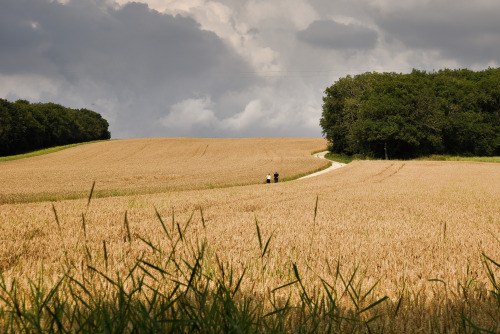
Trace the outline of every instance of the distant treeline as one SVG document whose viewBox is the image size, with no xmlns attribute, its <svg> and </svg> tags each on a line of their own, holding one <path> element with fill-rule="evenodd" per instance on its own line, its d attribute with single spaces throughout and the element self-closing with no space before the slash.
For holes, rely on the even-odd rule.
<svg viewBox="0 0 500 334">
<path fill-rule="evenodd" d="M 31 104 L 27 101 L 21 100 L 10 102 L 4 99 L 0 99 L 0 156 L 17 154 L 49 147 L 111 138 L 108 129 L 109 124 L 101 115 L 93 111 L 85 109 L 74 110 L 54 103 L 37 103 Z"/>
<path fill-rule="evenodd" d="M 442 154 L 488 156 L 500 155 L 500 68 L 491 69 L 475 72 L 467 69 L 455 70 L 447 69 L 428 73 L 424 71 L 414 70 L 409 74 L 385 73 L 369 73 L 341 78 L 325 91 L 322 117 L 320 123 L 324 135 L 329 142 L 331 152 L 353 155 L 357 154 L 378 158 L 410 158 L 434 154 Z"/>
</svg>

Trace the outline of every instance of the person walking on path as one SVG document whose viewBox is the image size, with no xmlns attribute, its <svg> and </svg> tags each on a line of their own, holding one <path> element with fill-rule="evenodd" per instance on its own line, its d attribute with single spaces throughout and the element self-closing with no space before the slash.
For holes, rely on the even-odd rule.
<svg viewBox="0 0 500 334">
<path fill-rule="evenodd" d="M 271 175 L 269 172 L 266 179 L 267 181 L 267 183 L 271 183 Z"/>
<path fill-rule="evenodd" d="M 278 183 L 278 179 L 279 175 L 277 171 L 275 171 L 274 176 L 274 183 Z"/>
</svg>

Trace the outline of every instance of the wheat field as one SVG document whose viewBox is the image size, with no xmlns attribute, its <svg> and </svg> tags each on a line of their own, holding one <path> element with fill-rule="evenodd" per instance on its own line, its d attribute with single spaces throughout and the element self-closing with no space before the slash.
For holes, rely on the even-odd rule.
<svg viewBox="0 0 500 334">
<path fill-rule="evenodd" d="M 144 240 L 157 247 L 172 247 L 164 234 L 158 216 L 169 226 L 173 220 L 171 234 L 182 233 L 180 226 L 193 219 L 183 232 L 199 239 L 206 239 L 209 246 L 205 270 L 212 271 L 216 262 L 231 263 L 238 273 L 245 273 L 249 279 L 242 282 L 242 292 L 256 299 L 285 298 L 293 288 L 274 289 L 294 280 L 294 264 L 313 295 L 322 287 L 321 278 L 343 293 L 338 305 L 348 310 L 365 306 L 386 296 L 387 300 L 369 311 L 385 315 L 372 323 L 379 331 L 395 333 L 414 332 L 461 332 L 459 325 L 465 315 L 479 326 L 497 331 L 500 317 L 500 303 L 496 303 L 490 278 L 485 267 L 483 253 L 493 260 L 500 261 L 500 165 L 491 163 L 404 161 L 355 161 L 344 167 L 313 178 L 268 185 L 258 184 L 224 188 L 171 190 L 161 193 L 101 198 L 68 200 L 63 201 L 0 205 L 0 270 L 9 281 L 26 282 L 26 277 L 36 277 L 43 265 L 46 280 L 53 282 L 60 276 L 63 259 L 78 266 L 85 258 L 84 245 L 88 246 L 89 257 L 108 273 L 125 272 L 137 257 L 154 258 L 154 253 Z M 275 151 L 265 158 L 266 150 L 254 149 L 257 161 L 281 163 L 279 170 L 286 170 L 286 156 L 295 158 L 301 167 L 286 173 L 293 174 L 320 166 L 302 152 L 320 147 L 322 142 L 302 142 L 300 152 Z M 347 295 L 345 285 L 334 272 L 337 266 L 345 278 L 354 273 L 353 284 L 367 297 L 357 305 Z M 211 141 L 193 140 L 189 156 L 201 155 Z M 89 193 L 93 178 L 84 179 L 78 174 L 78 184 Z M 269 241 L 266 255 L 262 257 L 256 225 L 264 242 Z M 241 167 L 252 162 L 252 154 L 241 155 L 245 163 L 233 163 Z M 270 164 L 255 174 L 255 181 L 269 170 Z M 143 166 L 151 176 L 157 166 Z M 190 253 L 187 245 L 178 249 L 180 253 Z M 97 177 L 96 188 L 103 187 Z M 78 274 L 86 275 L 82 266 Z M 293 295 L 294 300 L 300 300 L 300 295 Z M 211 173 L 220 174 L 216 168 Z M 185 170 L 197 170 L 191 166 Z"/>
<path fill-rule="evenodd" d="M 292 177 L 317 170 L 327 165 L 325 161 L 314 159 L 311 155 L 311 151 L 326 149 L 326 140 L 319 138 L 281 138 L 225 139 L 167 138 L 153 138 L 151 139 L 132 139 L 93 143 L 42 156 L 0 163 L 0 203 L 5 203 L 74 198 L 85 196 L 86 190 L 93 181 L 97 182 L 96 194 L 105 196 L 121 194 L 146 193 L 175 190 L 202 189 L 264 182 L 267 174 L 278 170 L 282 178 Z"/>
</svg>

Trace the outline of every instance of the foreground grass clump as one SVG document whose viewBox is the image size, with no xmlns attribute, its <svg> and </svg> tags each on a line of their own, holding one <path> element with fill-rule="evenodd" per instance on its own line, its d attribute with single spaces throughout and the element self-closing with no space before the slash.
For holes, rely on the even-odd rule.
<svg viewBox="0 0 500 334">
<path fill-rule="evenodd" d="M 193 216 L 184 224 L 176 223 L 173 215 L 171 225 L 167 226 L 156 211 L 158 219 L 171 246 L 168 250 L 161 249 L 145 238 L 130 233 L 127 216 L 124 222 L 124 242 L 132 246 L 133 240 L 146 244 L 150 251 L 131 261 L 125 272 L 113 272 L 109 269 L 107 243 L 103 242 L 103 257 L 99 259 L 92 256 L 92 252 L 85 243 L 80 264 L 69 257 L 65 247 L 62 263 L 63 273 L 54 283 L 50 284 L 42 271 L 36 280 L 28 279 L 27 288 L 23 289 L 19 281 L 13 280 L 9 283 L 0 272 L 0 327 L 4 333 L 23 332 L 132 332 L 150 333 L 155 332 L 199 332 L 203 333 L 222 332 L 240 332 L 244 333 L 265 332 L 280 333 L 294 331 L 305 332 L 370 329 L 371 323 L 381 317 L 387 296 L 369 303 L 370 297 L 377 284 L 364 288 L 357 266 L 350 275 L 342 275 L 339 262 L 332 270 L 336 282 L 321 281 L 324 290 L 318 291 L 308 289 L 295 263 L 290 264 L 293 273 L 283 285 L 270 289 L 266 292 L 244 291 L 242 282 L 250 280 L 248 272 L 251 268 L 245 265 L 242 270 L 235 268 L 234 264 L 221 261 L 218 255 L 208 256 L 209 247 L 205 240 L 186 236 L 186 232 L 192 221 Z M 258 246 L 256 252 L 258 271 L 265 271 L 272 235 L 266 240 L 262 235 L 256 219 Z M 354 309 L 345 309 L 339 305 L 342 298 L 352 302 Z M 82 218 L 82 233 L 86 234 L 85 214 Z M 337 291 L 336 284 L 342 281 L 343 291 Z M 54 206 L 56 223 L 61 226 Z M 295 294 L 299 297 L 297 302 L 292 301 Z M 203 213 L 200 208 L 201 218 L 204 225 Z"/>
<path fill-rule="evenodd" d="M 254 254 L 249 262 L 224 260 L 225 256 L 213 250 L 202 233 L 190 234 L 190 226 L 199 223 L 206 230 L 205 219 L 201 208 L 194 211 L 185 223 L 176 222 L 174 211 L 170 222 L 166 222 L 156 210 L 155 215 L 164 235 L 165 243 L 161 246 L 147 237 L 132 232 L 126 212 L 121 230 L 123 267 L 114 262 L 105 240 L 99 250 L 86 241 L 89 230 L 85 212 L 81 216 L 81 244 L 72 246 L 65 244 L 57 209 L 53 206 L 54 217 L 61 237 L 62 252 L 59 275 L 50 275 L 42 270 L 36 278 L 23 281 L 10 279 L 0 272 L 0 332 L 5 333 L 79 332 L 84 333 L 106 332 L 113 333 L 213 333 L 284 333 L 297 332 L 306 333 L 327 332 L 348 333 L 399 332 L 437 332 L 496 333 L 500 328 L 500 285 L 498 275 L 500 264 L 482 252 L 483 268 L 490 282 L 488 289 L 477 282 L 468 269 L 463 280 L 448 282 L 438 279 L 429 279 L 436 297 L 426 302 L 418 291 L 409 290 L 405 285 L 398 287 L 398 296 L 388 296 L 377 290 L 380 279 L 371 284 L 362 264 L 358 263 L 347 269 L 339 260 L 335 263 L 324 262 L 329 274 L 325 277 L 315 274 L 307 261 L 291 261 L 287 264 L 288 274 L 282 275 L 281 283 L 263 290 L 254 287 L 269 278 L 270 249 L 273 248 L 274 232 L 262 231 L 256 218 L 255 223 Z M 423 328 L 412 328 L 407 325 L 409 320 L 431 314 L 429 322 L 421 324 Z M 139 245 L 146 246 L 139 256 L 132 256 L 133 252 Z M 316 237 L 313 230 L 310 240 L 310 250 Z M 318 206 L 317 198 L 313 221 L 315 226 Z M 194 215 L 199 210 L 199 221 L 195 222 Z"/>
</svg>

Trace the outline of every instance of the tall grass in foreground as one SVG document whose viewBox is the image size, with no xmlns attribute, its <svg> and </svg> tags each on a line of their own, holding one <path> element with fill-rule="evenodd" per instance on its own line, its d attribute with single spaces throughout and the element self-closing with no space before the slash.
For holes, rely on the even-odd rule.
<svg viewBox="0 0 500 334">
<path fill-rule="evenodd" d="M 376 291 L 378 283 L 368 285 L 363 274 L 363 265 L 357 264 L 345 271 L 340 262 L 324 264 L 328 267 L 329 277 L 316 277 L 320 283 L 319 287 L 310 285 L 310 281 L 305 279 L 304 271 L 313 270 L 308 266 L 300 270 L 298 263 L 290 262 L 290 273 L 279 286 L 269 287 L 267 291 L 256 291 L 248 287 L 265 272 L 275 232 L 262 231 L 256 217 L 255 263 L 237 264 L 221 260 L 222 256 L 212 251 L 203 235 L 191 235 L 187 233 L 196 211 L 183 223 L 176 221 L 174 211 L 169 223 L 156 211 L 156 217 L 170 246 L 165 248 L 155 244 L 148 237 L 135 234 L 130 229 L 127 213 L 125 213 L 122 232 L 125 249 L 131 249 L 135 243 L 146 244 L 148 249 L 138 257 L 127 259 L 127 270 L 122 272 L 110 270 L 108 248 L 104 240 L 99 257 L 87 246 L 86 212 L 82 214 L 82 236 L 84 241 L 79 261 L 68 255 L 69 246 L 62 241 L 61 275 L 55 280 L 48 279 L 43 271 L 35 279 L 29 279 L 27 288 L 15 280 L 9 280 L 0 272 L 0 333 L 43 333 L 47 332 L 112 333 L 192 333 L 294 333 L 337 332 L 341 333 L 406 332 L 416 331 L 433 332 L 493 333 L 500 331 L 500 279 L 497 275 L 500 264 L 482 252 L 483 265 L 491 284 L 489 292 L 478 299 L 474 278 L 468 273 L 463 281 L 458 282 L 457 291 L 462 291 L 460 296 L 454 296 L 456 305 L 449 294 L 448 281 L 430 280 L 429 284 L 444 285 L 446 307 L 421 328 L 406 328 L 405 321 L 422 308 L 405 286 L 401 287 L 399 297 L 392 299 Z M 480 303 L 487 303 L 491 310 L 479 324 L 474 308 Z M 54 217 L 62 237 L 61 225 L 54 205 Z M 452 323 L 441 324 L 439 317 L 446 317 Z M 201 224 L 206 227 L 201 207 L 199 213 Z M 88 210 L 93 191 L 93 187 L 87 203 Z M 316 200 L 314 220 L 316 218 L 318 200 Z M 314 231 L 311 237 L 311 245 L 314 240 Z"/>
</svg>

